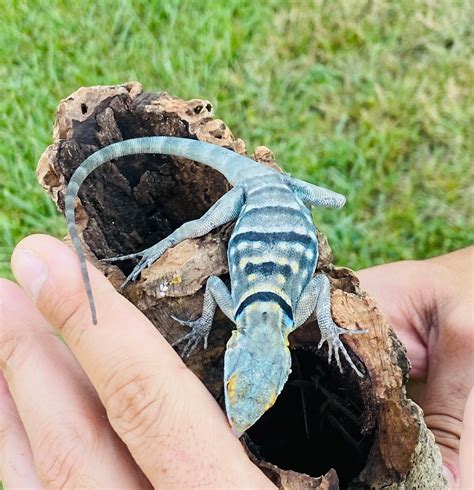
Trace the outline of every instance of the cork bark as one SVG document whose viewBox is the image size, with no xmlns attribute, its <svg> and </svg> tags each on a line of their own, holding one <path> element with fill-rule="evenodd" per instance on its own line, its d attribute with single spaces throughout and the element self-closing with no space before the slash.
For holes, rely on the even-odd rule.
<svg viewBox="0 0 474 490">
<path fill-rule="evenodd" d="M 361 290 L 357 279 L 349 268 L 334 267 L 327 239 L 319 232 L 320 257 L 317 271 L 327 273 L 332 285 L 332 311 L 335 321 L 343 327 L 368 329 L 369 334 L 343 338 L 355 361 L 366 374 L 360 379 L 346 365 L 342 375 L 334 364 L 328 365 L 326 348 L 317 349 L 319 334 L 314 318 L 291 335 L 292 375 L 277 402 L 241 439 L 252 459 L 282 489 L 315 488 L 445 488 L 446 484 L 441 474 L 441 458 L 431 432 L 426 428 L 420 408 L 406 396 L 409 365 L 404 348 L 371 298 Z M 76 217 L 89 260 L 104 273 L 116 288 L 133 268 L 133 261 L 113 265 L 101 263 L 98 259 L 139 251 L 156 243 L 185 222 L 199 217 L 231 187 L 224 177 L 212 169 L 185 159 L 159 155 L 129 156 L 106 164 L 88 178 L 79 193 Z M 59 104 L 53 132 L 53 143 L 41 156 L 37 170 L 38 180 L 63 212 L 66 185 L 73 172 L 88 155 L 110 143 L 135 137 L 165 135 L 196 139 L 224 146 L 241 154 L 247 154 L 246 143 L 234 136 L 223 121 L 214 117 L 212 102 L 203 99 L 183 100 L 164 93 L 143 92 L 141 84 L 134 82 L 122 85 L 81 88 Z M 171 343 L 186 331 L 170 318 L 172 314 L 183 319 L 196 318 L 201 313 L 204 284 L 211 274 L 227 279 L 226 245 L 233 225 L 228 224 L 201 238 L 188 240 L 169 250 L 134 283 L 121 292 L 135 304 Z M 233 325 L 218 311 L 206 352 L 200 346 L 186 362 L 223 406 L 223 356 Z M 257 147 L 251 157 L 263 164 L 279 169 L 272 151 L 265 147 Z"/>
</svg>

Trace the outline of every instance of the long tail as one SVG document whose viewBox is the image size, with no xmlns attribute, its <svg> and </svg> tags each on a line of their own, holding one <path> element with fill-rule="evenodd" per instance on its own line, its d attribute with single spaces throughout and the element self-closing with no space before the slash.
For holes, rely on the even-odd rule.
<svg viewBox="0 0 474 490">
<path fill-rule="evenodd" d="M 156 136 L 126 140 L 112 144 L 99 150 L 90 156 L 76 169 L 67 186 L 65 201 L 65 212 L 68 229 L 74 247 L 79 257 L 82 275 L 90 307 L 93 324 L 97 324 L 96 308 L 94 301 L 83 248 L 77 229 L 75 221 L 75 201 L 80 187 L 86 178 L 96 169 L 103 164 L 113 159 L 136 154 L 162 154 L 185 157 L 213 168 L 219 171 L 233 184 L 245 175 L 249 175 L 249 171 L 264 168 L 254 161 L 225 148 L 191 139 L 162 136 Z"/>
</svg>

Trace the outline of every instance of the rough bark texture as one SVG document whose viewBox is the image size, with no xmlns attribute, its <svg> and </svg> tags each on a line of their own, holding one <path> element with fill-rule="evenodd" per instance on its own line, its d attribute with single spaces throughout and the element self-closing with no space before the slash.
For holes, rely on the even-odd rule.
<svg viewBox="0 0 474 490">
<path fill-rule="evenodd" d="M 280 488 L 445 488 L 439 452 L 418 408 L 405 394 L 409 366 L 404 349 L 377 308 L 374 300 L 360 290 L 358 281 L 350 269 L 333 267 L 331 251 L 324 236 L 319 234 L 321 254 L 317 270 L 327 273 L 333 287 L 332 310 L 336 322 L 342 326 L 368 328 L 368 335 L 344 338 L 357 364 L 365 370 L 365 378 L 359 379 L 347 366 L 342 376 L 334 365 L 327 365 L 327 351 L 315 349 L 320 336 L 313 320 L 290 336 L 294 371 L 274 407 L 244 436 L 243 441 L 251 457 Z M 87 179 L 79 194 L 76 216 L 91 261 L 118 287 L 133 266 L 133 262 L 107 266 L 96 259 L 139 251 L 154 244 L 184 222 L 201 216 L 230 186 L 220 173 L 188 160 L 159 155 L 143 155 L 123 158 L 106 164 Z M 223 121 L 214 118 L 212 103 L 199 99 L 184 101 L 164 93 L 144 93 L 139 82 L 119 86 L 82 88 L 60 103 L 54 128 L 54 143 L 42 154 L 37 171 L 39 181 L 63 212 L 65 187 L 76 167 L 92 152 L 115 141 L 150 135 L 170 135 L 197 139 L 224 146 L 242 154 L 246 153 L 245 142 L 234 137 Z M 196 318 L 201 312 L 203 286 L 210 275 L 227 276 L 226 244 L 232 228 L 230 224 L 202 238 L 186 241 L 170 250 L 123 292 L 155 325 L 171 343 L 185 332 L 170 318 L 171 314 L 184 318 Z M 233 326 L 218 312 L 207 352 L 199 349 L 186 361 L 222 405 L 223 399 L 223 354 Z M 252 158 L 278 169 L 272 151 L 259 146 Z"/>
</svg>

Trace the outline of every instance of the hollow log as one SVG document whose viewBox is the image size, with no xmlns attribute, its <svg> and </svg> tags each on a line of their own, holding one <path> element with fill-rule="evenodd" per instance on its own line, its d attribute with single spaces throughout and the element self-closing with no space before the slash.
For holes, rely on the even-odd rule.
<svg viewBox="0 0 474 490">
<path fill-rule="evenodd" d="M 241 438 L 249 456 L 280 489 L 319 488 L 447 488 L 441 469 L 441 458 L 433 436 L 424 423 L 422 410 L 407 397 L 405 388 L 410 367 L 405 350 L 372 299 L 360 289 L 357 279 L 351 269 L 333 266 L 331 251 L 324 235 L 319 233 L 320 257 L 317 270 L 329 276 L 332 287 L 332 311 L 335 321 L 343 327 L 368 329 L 368 334 L 343 338 L 353 359 L 365 373 L 361 379 L 346 365 L 343 373 L 327 361 L 327 349 L 317 350 L 319 334 L 314 317 L 291 335 L 292 373 L 276 404 Z M 136 155 L 109 162 L 97 170 L 87 179 L 79 193 L 76 217 L 89 260 L 105 274 L 117 289 L 133 266 L 131 261 L 113 265 L 101 263 L 98 259 L 140 251 L 154 244 L 185 222 L 199 217 L 231 187 L 225 178 L 214 170 L 185 159 L 161 155 Z M 138 82 L 123 85 L 81 88 L 61 102 L 57 111 L 52 144 L 43 153 L 37 167 L 38 180 L 63 213 L 66 186 L 73 172 L 88 155 L 113 142 L 136 137 L 165 135 L 196 139 L 223 146 L 241 154 L 247 154 L 246 143 L 234 136 L 224 122 L 214 117 L 212 102 L 200 99 L 185 101 L 167 94 L 144 92 Z M 171 249 L 122 292 L 144 313 L 170 343 L 185 332 L 171 317 L 196 318 L 200 314 L 205 281 L 211 275 L 227 277 L 226 245 L 233 225 L 226 225 L 201 238 L 187 240 Z M 199 348 L 185 361 L 223 407 L 223 353 L 233 325 L 218 312 L 207 350 Z M 273 154 L 267 147 L 257 147 L 252 156 L 255 160 L 279 170 Z"/>
</svg>

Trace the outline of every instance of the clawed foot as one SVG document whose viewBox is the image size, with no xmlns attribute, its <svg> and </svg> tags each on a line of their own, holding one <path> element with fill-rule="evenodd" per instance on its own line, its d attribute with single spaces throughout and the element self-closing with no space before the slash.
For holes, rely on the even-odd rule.
<svg viewBox="0 0 474 490">
<path fill-rule="evenodd" d="M 187 341 L 185 346 L 181 353 L 181 357 L 185 358 L 189 357 L 200 341 L 203 340 L 204 345 L 204 349 L 207 349 L 209 333 L 211 329 L 212 323 L 205 320 L 201 317 L 192 321 L 182 320 L 172 316 L 173 319 L 182 325 L 191 328 L 191 331 L 175 341 L 172 345 L 173 347 L 182 342 Z"/>
<path fill-rule="evenodd" d="M 360 378 L 364 376 L 358 369 L 353 362 L 339 336 L 342 334 L 354 335 L 363 334 L 369 332 L 365 329 L 353 330 L 346 329 L 333 324 L 332 327 L 321 333 L 321 339 L 318 345 L 318 350 L 327 340 L 328 346 L 328 363 L 330 363 L 332 359 L 333 351 L 336 359 L 337 364 L 341 373 L 343 372 L 339 354 L 340 351 Z"/>
<path fill-rule="evenodd" d="M 102 262 L 113 262 L 127 260 L 136 258 L 141 256 L 140 260 L 133 270 L 120 287 L 122 289 L 130 282 L 135 280 L 143 270 L 151 266 L 162 254 L 156 245 L 151 247 L 140 252 L 135 253 L 126 255 L 109 258 L 101 259 Z"/>
</svg>

